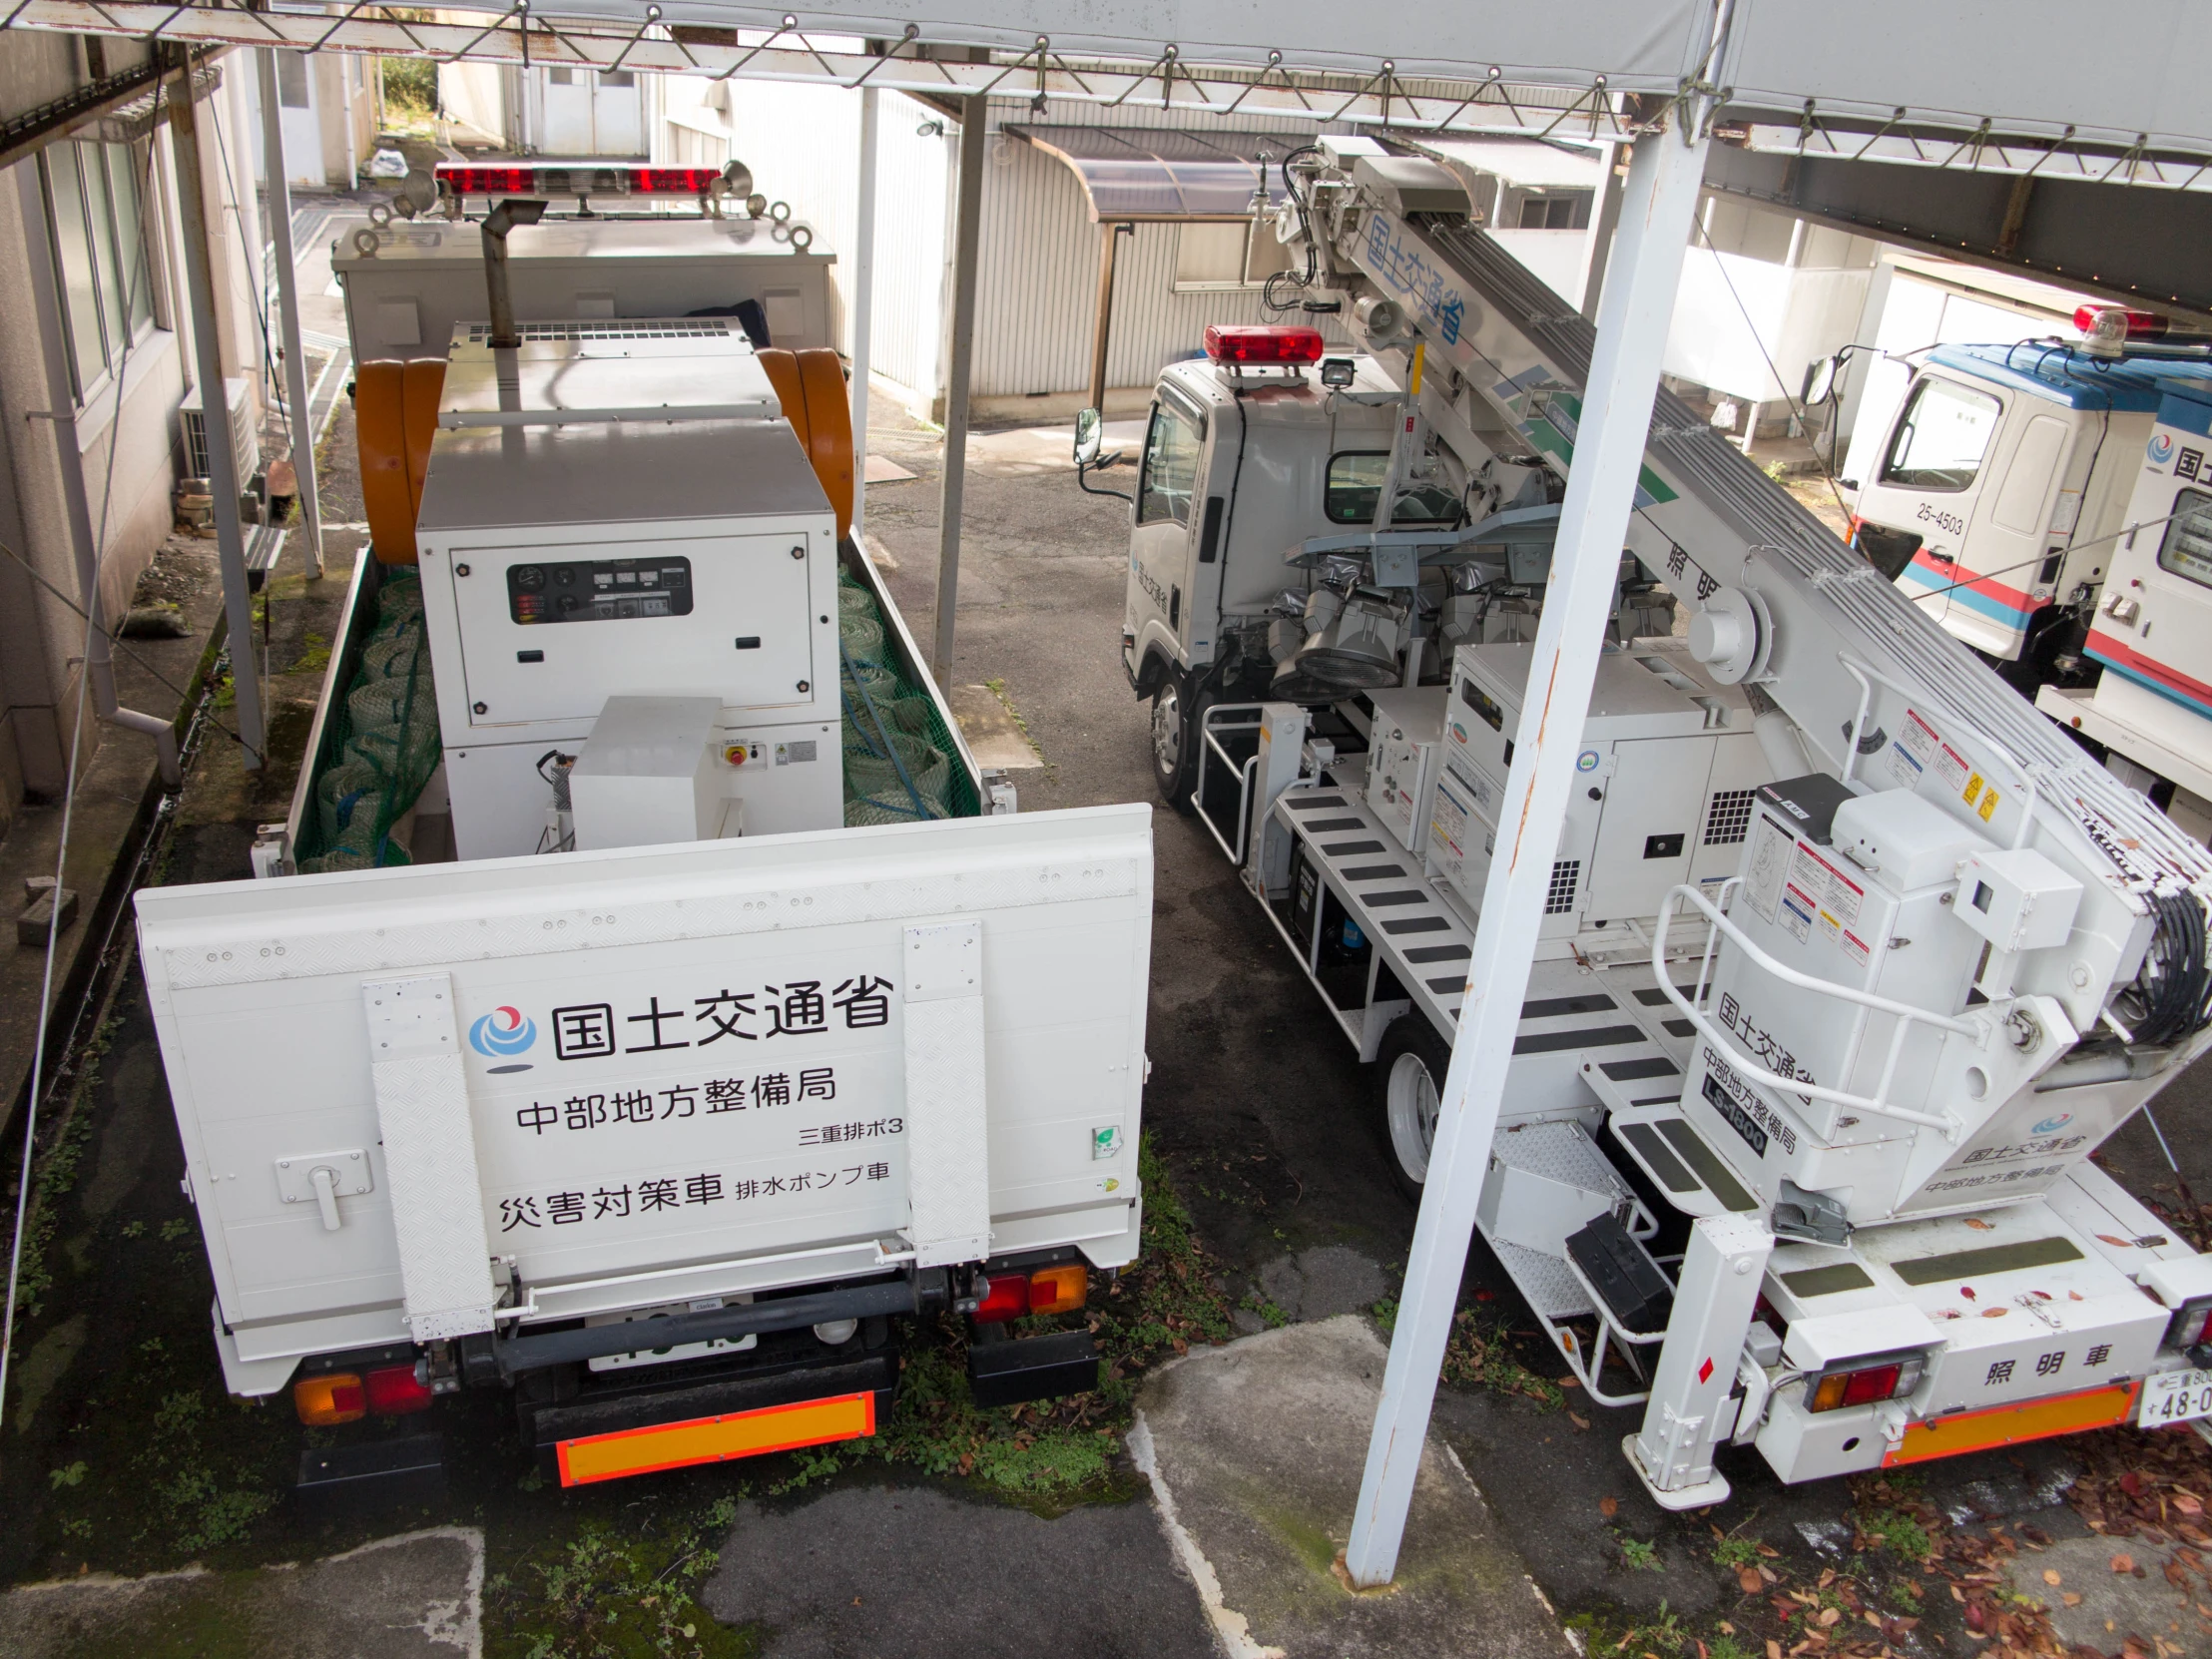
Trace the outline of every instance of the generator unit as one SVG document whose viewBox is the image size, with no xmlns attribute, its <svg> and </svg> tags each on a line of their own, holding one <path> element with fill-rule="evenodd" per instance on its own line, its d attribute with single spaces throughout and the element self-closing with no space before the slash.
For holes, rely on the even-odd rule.
<svg viewBox="0 0 2212 1659">
<path fill-rule="evenodd" d="M 1427 836 L 1434 788 L 1439 767 L 1439 749 L 1447 689 L 1441 686 L 1371 693 L 1373 721 L 1368 759 L 1367 803 L 1406 850 L 1418 854 Z"/>
<path fill-rule="evenodd" d="M 1666 890 L 1681 881 L 1715 886 L 1734 874 L 1750 818 L 1753 793 L 1772 774 L 1754 732 L 1752 706 L 1741 689 L 1720 683 L 1676 641 L 1646 639 L 1602 657 L 1577 759 L 1577 778 L 1545 904 L 1544 938 L 1571 939 L 1585 929 L 1656 914 Z M 1440 746 L 1442 757 L 1424 843 L 1428 866 L 1473 915 L 1480 906 L 1533 649 L 1532 645 L 1463 645 L 1456 650 Z"/>
<path fill-rule="evenodd" d="M 667 761 L 685 790 L 700 765 L 712 769 L 712 795 L 745 802 L 744 830 L 766 834 L 841 826 L 835 517 L 756 352 L 734 321 L 702 318 L 621 326 L 581 323 L 535 329 L 504 377 L 481 327 L 463 329 L 451 349 L 415 534 L 457 854 L 464 858 L 533 853 L 546 841 L 560 768 L 591 776 L 590 740 L 610 698 L 710 699 L 718 710 L 698 752 Z"/>
</svg>

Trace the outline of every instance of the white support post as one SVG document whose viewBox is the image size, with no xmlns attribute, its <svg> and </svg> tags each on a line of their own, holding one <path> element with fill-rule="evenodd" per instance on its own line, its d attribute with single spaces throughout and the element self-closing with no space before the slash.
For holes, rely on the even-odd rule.
<svg viewBox="0 0 2212 1659">
<path fill-rule="evenodd" d="M 1367 1588 L 1388 1583 L 1394 1569 L 1461 1279 L 1529 973 L 1649 428 L 1664 348 L 1708 145 L 1697 129 L 1697 109 L 1676 108 L 1667 130 L 1645 134 L 1633 147 L 1618 237 L 1600 303 L 1595 346 L 1532 665 L 1499 824 L 1503 827 L 1488 874 L 1418 1219 L 1347 1557 L 1352 1581 Z"/>
<path fill-rule="evenodd" d="M 231 663 L 237 724 L 245 769 L 258 772 L 265 763 L 266 731 L 259 647 L 255 635 L 251 586 L 246 564 L 240 505 L 243 486 L 231 440 L 227 394 L 216 313 L 214 265 L 210 239 L 211 221 L 220 221 L 220 202 L 210 204 L 198 121 L 218 118 L 196 100 L 189 66 L 174 79 L 169 97 L 170 127 L 177 165 L 177 197 L 195 356 L 195 376 L 200 388 Z"/>
<path fill-rule="evenodd" d="M 1720 1215 L 1696 1221 L 1678 1276 L 1674 1302 L 1640 1433 L 1625 1437 L 1622 1448 L 1652 1497 L 1662 1506 L 1677 1511 L 1722 1502 L 1730 1494 L 1729 1482 L 1712 1467 L 1720 1416 L 1735 1381 L 1774 1237 L 1758 1215 Z"/>
<path fill-rule="evenodd" d="M 963 100 L 959 149 L 952 311 L 949 344 L 940 511 L 940 541 L 934 644 L 931 667 L 940 687 L 952 684 L 965 461 L 978 276 L 977 265 L 986 142 L 987 97 L 975 96 Z"/>
<path fill-rule="evenodd" d="M 280 340 L 284 358 L 284 397 L 290 413 L 288 426 L 310 577 L 319 580 L 323 574 L 323 554 L 314 451 L 315 446 L 298 312 L 297 276 L 291 229 L 287 171 L 283 152 L 276 52 L 265 48 L 257 54 L 269 225 L 276 270 Z"/>
<path fill-rule="evenodd" d="M 877 181 L 878 91 L 865 87 L 860 94 L 858 177 L 854 258 L 850 395 L 854 469 L 850 532 L 857 544 L 864 520 L 865 484 L 868 429 Z"/>
</svg>

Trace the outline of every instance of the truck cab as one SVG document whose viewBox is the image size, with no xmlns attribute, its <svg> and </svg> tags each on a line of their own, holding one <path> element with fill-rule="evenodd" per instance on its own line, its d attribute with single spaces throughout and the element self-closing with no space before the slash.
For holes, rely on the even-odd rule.
<svg viewBox="0 0 2212 1659">
<path fill-rule="evenodd" d="M 2201 838 L 2212 833 L 2212 773 L 2199 763 L 2212 717 L 2212 596 L 2191 550 L 2203 537 L 2205 427 L 2212 424 L 2212 363 L 2148 347 L 2100 355 L 2068 343 L 1938 346 L 1918 370 L 1856 507 L 1853 544 L 1930 614 L 2068 730 L 2096 745 L 2108 766 Z"/>
</svg>

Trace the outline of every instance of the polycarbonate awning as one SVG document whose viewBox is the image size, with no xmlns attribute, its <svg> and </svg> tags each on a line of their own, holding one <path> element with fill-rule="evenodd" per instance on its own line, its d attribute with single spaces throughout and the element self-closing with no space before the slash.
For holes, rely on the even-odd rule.
<svg viewBox="0 0 2212 1659">
<path fill-rule="evenodd" d="M 1271 205 L 1284 197 L 1282 161 L 1314 140 L 1311 133 L 1089 127 L 1009 123 L 1002 129 L 1062 161 L 1081 183 L 1093 222 L 1240 220 L 1251 217 L 1254 189 L 1265 188 Z"/>
</svg>

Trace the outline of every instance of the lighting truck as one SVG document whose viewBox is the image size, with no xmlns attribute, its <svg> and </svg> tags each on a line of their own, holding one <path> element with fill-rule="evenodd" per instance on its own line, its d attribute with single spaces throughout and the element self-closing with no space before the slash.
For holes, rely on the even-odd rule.
<svg viewBox="0 0 2212 1659">
<path fill-rule="evenodd" d="M 1625 1453 L 1657 1501 L 1679 1509 L 1724 1496 L 1716 1449 L 1751 1444 L 1787 1482 L 1896 1465 L 2117 1422 L 2174 1423 L 2212 1413 L 2212 1266 L 2088 1157 L 2206 1048 L 2212 989 L 2205 934 L 2212 856 L 2073 742 L 1892 582 L 1664 391 L 1658 398 L 1544 918 L 1478 1206 L 1478 1231 L 1578 1380 L 1601 1403 L 1645 1406 Z M 1161 373 L 1134 482 L 1123 666 L 1151 708 L 1161 793 L 1198 814 L 1374 1078 L 1374 1117 L 1399 1180 L 1420 1190 L 1495 837 L 1593 342 L 1592 330 L 1482 232 L 1449 174 L 1367 139 L 1325 137 L 1291 161 L 1277 232 L 1291 249 L 1290 324 L 1209 329 L 1207 356 Z M 1332 358 L 1310 317 L 1332 311 L 1366 349 Z M 1079 421 L 1082 482 L 1099 460 L 1096 421 Z"/>
</svg>

